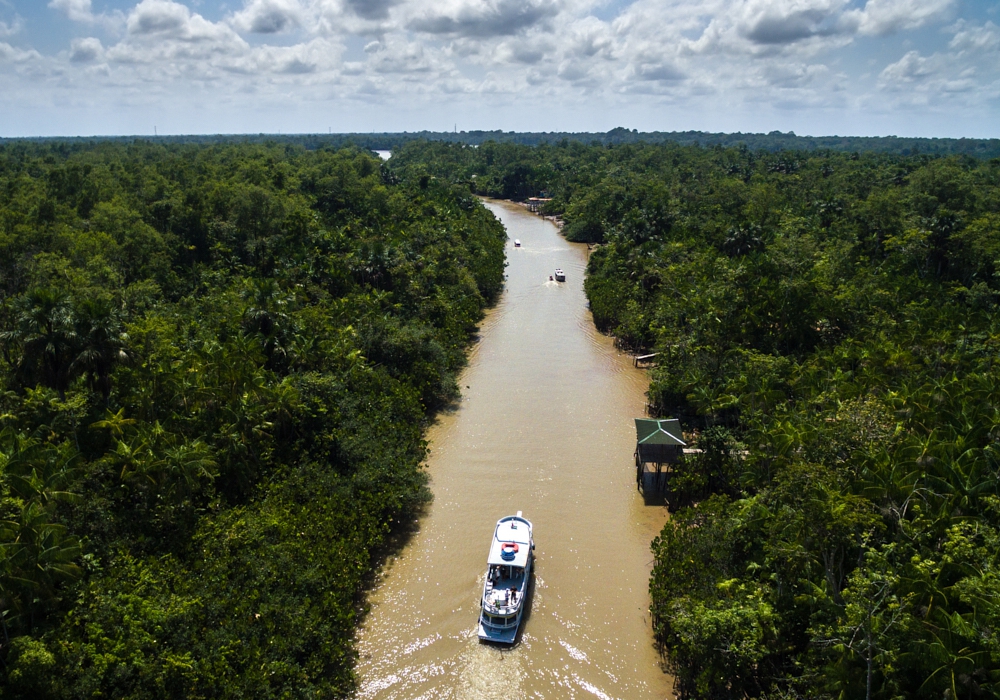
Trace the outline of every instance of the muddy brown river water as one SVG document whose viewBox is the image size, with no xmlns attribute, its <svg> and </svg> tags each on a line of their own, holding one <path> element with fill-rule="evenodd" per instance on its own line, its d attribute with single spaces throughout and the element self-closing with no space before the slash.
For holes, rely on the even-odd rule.
<svg viewBox="0 0 1000 700">
<path fill-rule="evenodd" d="M 671 697 L 671 679 L 661 671 L 649 624 L 648 578 L 653 559 L 648 545 L 668 518 L 663 507 L 647 505 L 635 488 L 633 458 L 635 435 L 632 417 L 642 416 L 647 377 L 594 328 L 582 286 L 587 247 L 564 241 L 553 224 L 514 204 L 486 203 L 508 230 L 508 276 L 503 297 L 487 316 L 460 382 L 464 394 L 458 409 L 443 415 L 428 433 L 431 451 L 427 466 L 434 497 L 411 540 L 386 566 L 369 600 L 372 608 L 358 634 L 361 699 L 620 698 L 624 700 Z M 534 525 L 537 573 L 519 645 L 509 649 L 479 643 L 476 631 L 488 549 L 496 520 L 520 509 Z M 566 283 L 548 281 L 556 266 L 566 270 Z"/>
</svg>

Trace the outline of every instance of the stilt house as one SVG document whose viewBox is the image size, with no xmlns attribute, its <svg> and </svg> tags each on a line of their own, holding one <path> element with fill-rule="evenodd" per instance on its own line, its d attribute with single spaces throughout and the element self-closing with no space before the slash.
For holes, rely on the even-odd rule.
<svg viewBox="0 0 1000 700">
<path fill-rule="evenodd" d="M 682 437 L 682 432 L 679 419 L 647 419 L 635 418 L 637 432 L 636 461 L 638 466 L 646 463 L 663 464 L 676 463 L 681 457 L 686 444 Z"/>
</svg>

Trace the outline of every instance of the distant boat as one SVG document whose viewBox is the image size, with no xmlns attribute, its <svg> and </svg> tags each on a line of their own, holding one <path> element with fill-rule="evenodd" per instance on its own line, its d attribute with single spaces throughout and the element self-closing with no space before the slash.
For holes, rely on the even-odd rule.
<svg viewBox="0 0 1000 700">
<path fill-rule="evenodd" d="M 497 522 L 489 553 L 487 574 L 482 597 L 478 635 L 481 640 L 509 644 L 514 644 L 524 611 L 524 603 L 530 582 L 534 546 L 532 524 L 518 511 L 516 515 L 502 518 Z"/>
<path fill-rule="evenodd" d="M 554 272 L 554 276 L 556 281 L 561 282 L 565 282 L 565 273 L 561 268 L 557 268 Z"/>
<path fill-rule="evenodd" d="M 515 247 L 521 247 L 521 243 L 519 239 L 515 239 L 514 244 Z"/>
</svg>

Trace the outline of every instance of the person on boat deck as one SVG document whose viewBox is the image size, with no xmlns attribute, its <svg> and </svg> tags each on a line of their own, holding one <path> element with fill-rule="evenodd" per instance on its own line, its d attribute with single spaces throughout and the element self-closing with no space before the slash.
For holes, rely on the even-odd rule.
<svg viewBox="0 0 1000 700">
<path fill-rule="evenodd" d="M 509 600 L 511 605 L 516 604 L 516 599 L 517 591 L 516 587 L 512 586 L 509 590 Z"/>
</svg>

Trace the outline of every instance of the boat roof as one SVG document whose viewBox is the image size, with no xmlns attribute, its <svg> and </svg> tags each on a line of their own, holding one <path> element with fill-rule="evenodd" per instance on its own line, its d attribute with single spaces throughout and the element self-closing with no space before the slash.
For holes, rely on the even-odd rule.
<svg viewBox="0 0 1000 700">
<path fill-rule="evenodd" d="M 498 521 L 492 541 L 488 559 L 488 565 L 508 565 L 522 568 L 526 567 L 531 545 L 532 524 L 523 517 L 509 516 Z M 518 545 L 518 549 L 513 559 L 504 559 L 501 555 L 501 549 L 504 543 L 512 542 Z"/>
</svg>

